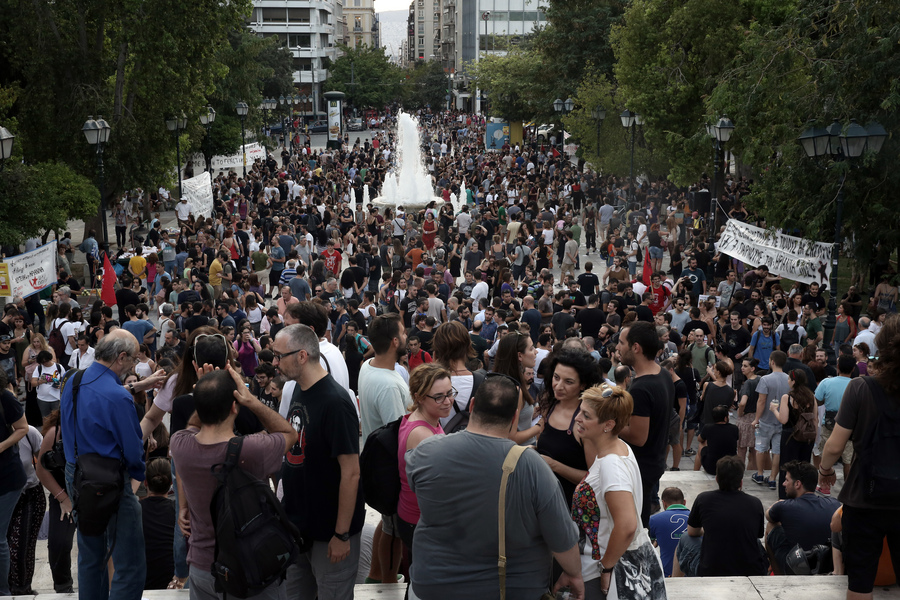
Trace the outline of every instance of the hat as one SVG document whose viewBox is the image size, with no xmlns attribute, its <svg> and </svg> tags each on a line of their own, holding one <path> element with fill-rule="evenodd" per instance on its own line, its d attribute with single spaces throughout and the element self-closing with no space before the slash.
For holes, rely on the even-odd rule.
<svg viewBox="0 0 900 600">
<path fill-rule="evenodd" d="M 0 342 L 8 342 L 12 341 L 13 338 L 9 335 L 3 334 L 5 335 L 0 335 Z"/>
<path fill-rule="evenodd" d="M 695 210 L 692 214 L 692 217 L 698 217 L 699 215 L 700 214 L 696 211 Z"/>
</svg>

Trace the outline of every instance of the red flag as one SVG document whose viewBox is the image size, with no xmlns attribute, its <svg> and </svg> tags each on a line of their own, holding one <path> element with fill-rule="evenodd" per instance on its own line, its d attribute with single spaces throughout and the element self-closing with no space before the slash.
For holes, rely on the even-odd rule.
<svg viewBox="0 0 900 600">
<path fill-rule="evenodd" d="M 650 262 L 649 247 L 645 251 L 645 255 L 643 264 L 642 275 L 642 283 L 649 288 L 651 285 L 651 267 Z"/>
<path fill-rule="evenodd" d="M 106 305 L 111 307 L 116 305 L 115 287 L 116 277 L 115 271 L 109 259 L 108 254 L 104 253 L 104 268 L 103 272 L 101 298 Z"/>
</svg>

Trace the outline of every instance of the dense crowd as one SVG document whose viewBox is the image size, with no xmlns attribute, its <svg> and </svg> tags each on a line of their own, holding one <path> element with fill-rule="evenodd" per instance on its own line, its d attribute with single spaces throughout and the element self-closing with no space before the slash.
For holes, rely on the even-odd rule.
<svg viewBox="0 0 900 600">
<path fill-rule="evenodd" d="M 143 589 L 191 587 L 191 598 L 219 598 L 228 548 L 210 505 L 221 501 L 214 466 L 233 463 L 277 490 L 286 530 L 296 531 L 295 545 L 277 579 L 261 588 L 259 598 L 349 598 L 356 582 L 411 581 L 410 598 L 492 597 L 498 593 L 498 574 L 509 598 L 536 598 L 549 587 L 568 587 L 575 597 L 661 598 L 667 577 L 847 572 L 851 593 L 871 594 L 885 535 L 900 548 L 900 499 L 896 487 L 900 345 L 896 287 L 884 276 L 870 296 L 853 286 L 840 298 L 833 340 L 825 340 L 826 291 L 818 283 L 787 282 L 763 265 L 745 265 L 716 249 L 718 229 L 726 219 L 755 220 L 741 203 L 752 182 L 729 177 L 712 216 L 708 178 L 685 190 L 664 181 L 633 183 L 591 172 L 540 139 L 485 150 L 480 117 L 446 113 L 422 119 L 422 153 L 437 198 L 406 207 L 374 202 L 397 167 L 392 115 L 371 136 L 329 151 L 296 145 L 238 172 L 213 177 L 214 211 L 203 216 L 165 190 L 129 193 L 114 207 L 116 252 L 103 253 L 93 231 L 77 249 L 68 235 L 59 240 L 58 285 L 7 305 L 0 326 L 2 402 L 0 525 L 8 526 L 9 544 L 0 544 L 0 593 L 30 593 L 38 531 L 49 503 L 49 561 L 56 592 L 72 591 L 71 553 L 78 515 L 78 590 L 89 598 L 139 598 Z M 73 507 L 72 496 L 85 483 L 84 455 L 116 458 L 126 485 L 98 531 L 91 532 L 89 504 Z M 700 494 L 689 509 L 680 488 L 659 486 L 664 471 L 679 471 L 683 462 L 716 476 L 718 490 Z M 779 501 L 768 509 L 741 489 L 745 469 Z M 115 278 L 115 304 L 91 295 L 109 277 Z M 365 501 L 383 513 L 378 527 L 365 529 Z M 843 467 L 840 503 L 831 497 L 836 462 Z M 85 286 L 73 275 L 77 250 L 85 255 Z"/>
</svg>

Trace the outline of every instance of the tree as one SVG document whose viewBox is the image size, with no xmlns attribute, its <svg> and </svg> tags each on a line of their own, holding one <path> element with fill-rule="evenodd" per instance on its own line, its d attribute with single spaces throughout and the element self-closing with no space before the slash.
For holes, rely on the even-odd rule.
<svg viewBox="0 0 900 600">
<path fill-rule="evenodd" d="M 399 67 L 392 63 L 382 47 L 377 48 L 362 44 L 353 49 L 343 45 L 339 47 L 343 53 L 330 67 L 328 83 L 331 90 L 345 92 L 347 105 L 359 108 L 366 108 L 370 107 L 380 109 L 398 98 L 402 77 Z"/>
<path fill-rule="evenodd" d="M 833 118 L 845 123 L 853 117 L 863 124 L 876 119 L 889 133 L 900 129 L 900 25 L 900 5 L 854 1 L 802 0 L 776 28 L 750 27 L 740 46 L 732 67 L 724 72 L 709 101 L 712 110 L 728 112 L 738 126 L 733 137 L 733 150 L 760 173 L 748 201 L 749 207 L 765 217 L 770 225 L 799 229 L 806 238 L 830 241 L 834 232 L 837 191 L 845 174 L 843 226 L 852 237 L 855 259 L 865 266 L 879 253 L 884 258 L 900 245 L 900 218 L 896 209 L 895 191 L 900 185 L 900 170 L 893 168 L 900 150 L 896 136 L 889 135 L 878 155 L 866 154 L 853 171 L 848 163 L 825 163 L 829 170 L 823 173 L 803 152 L 796 139 L 811 118 L 826 126 Z"/>
<path fill-rule="evenodd" d="M 547 60 L 545 55 L 534 49 L 523 48 L 512 51 L 504 55 L 489 55 L 476 62 L 467 65 L 468 72 L 478 87 L 486 92 L 492 116 L 504 117 L 512 121 L 529 121 L 533 119 L 543 122 L 553 122 L 558 119 L 553 113 L 552 104 L 557 92 L 545 73 L 553 69 L 552 62 Z"/>
<path fill-rule="evenodd" d="M 406 72 L 406 77 L 402 84 L 402 93 L 403 103 L 406 108 L 414 110 L 430 107 L 436 110 L 446 106 L 446 96 L 449 90 L 447 76 L 440 64 L 434 61 L 421 61 L 416 61 L 414 66 Z"/>
<path fill-rule="evenodd" d="M 65 164 L 48 162 L 29 165 L 13 162 L 0 173 L 0 196 L 3 200 L 0 204 L 0 245 L 19 245 L 29 237 L 42 237 L 45 242 L 50 232 L 60 233 L 65 230 L 69 219 L 88 219 L 97 214 L 101 197 L 97 188 L 92 181 L 76 173 Z"/>
</svg>

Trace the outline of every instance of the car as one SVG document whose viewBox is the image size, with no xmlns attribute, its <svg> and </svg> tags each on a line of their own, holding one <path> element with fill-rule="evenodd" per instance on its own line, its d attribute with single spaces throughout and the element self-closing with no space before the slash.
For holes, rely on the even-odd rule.
<svg viewBox="0 0 900 600">
<path fill-rule="evenodd" d="M 363 119 L 359 118 L 352 118 L 348 120 L 347 131 L 362 131 L 365 129 L 365 125 Z"/>
<path fill-rule="evenodd" d="M 309 133 L 326 133 L 328 130 L 328 122 L 325 120 L 317 120 L 310 123 L 308 129 Z"/>
</svg>

